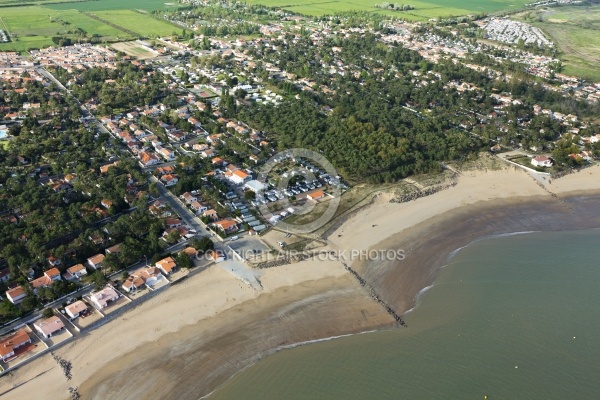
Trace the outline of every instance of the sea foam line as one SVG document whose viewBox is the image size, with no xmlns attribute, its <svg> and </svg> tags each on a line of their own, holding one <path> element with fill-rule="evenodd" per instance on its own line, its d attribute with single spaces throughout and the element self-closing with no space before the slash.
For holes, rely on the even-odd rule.
<svg viewBox="0 0 600 400">
<path fill-rule="evenodd" d="M 305 341 L 277 347 L 273 349 L 264 351 L 255 356 L 255 361 L 237 371 L 224 382 L 209 393 L 199 398 L 199 400 L 208 399 L 213 394 L 220 389 L 238 375 L 256 364 L 265 358 L 274 354 L 282 350 L 292 349 L 298 347 L 305 345 L 319 343 L 352 336 L 373 333 L 381 331 L 376 329 L 362 332 L 340 335 Z"/>
<path fill-rule="evenodd" d="M 459 252 L 464 249 L 474 244 L 484 240 L 497 238 L 510 237 L 512 236 L 528 234 L 540 232 L 541 231 L 519 231 L 515 232 L 512 232 L 499 234 L 495 234 L 487 236 L 483 236 L 476 239 L 472 241 L 466 245 L 458 248 L 451 252 L 448 256 L 447 261 L 450 261 Z M 441 269 L 446 266 L 445 264 Z"/>
<path fill-rule="evenodd" d="M 416 309 L 419 304 L 419 301 L 422 295 L 424 294 L 430 289 L 434 286 L 434 283 L 423 288 L 418 292 L 414 298 L 414 301 L 415 305 L 411 308 L 403 313 L 402 316 L 403 316 L 411 312 Z"/>
<path fill-rule="evenodd" d="M 540 231 L 516 231 L 518 232 L 513 232 L 484 236 L 476 239 L 464 246 L 458 248 L 449 253 L 447 260 L 448 262 L 458 254 L 462 250 L 474 244 L 484 240 L 498 238 L 509 237 L 519 235 L 529 234 L 538 232 Z M 423 294 L 433 287 L 433 284 L 425 287 L 418 292 L 415 297 L 414 300 L 415 305 L 401 315 L 405 315 L 413 311 L 419 304 L 419 300 Z M 445 268 L 449 263 L 442 265 L 439 269 Z"/>
</svg>

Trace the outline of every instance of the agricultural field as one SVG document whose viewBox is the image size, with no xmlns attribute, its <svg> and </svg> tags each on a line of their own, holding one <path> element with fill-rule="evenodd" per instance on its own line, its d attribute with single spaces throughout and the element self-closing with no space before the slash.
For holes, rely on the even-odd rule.
<svg viewBox="0 0 600 400">
<path fill-rule="evenodd" d="M 456 16 L 486 12 L 494 12 L 521 8 L 531 0 L 442 0 L 416 1 L 408 0 L 396 3 L 410 5 L 415 10 L 405 11 L 393 11 L 383 10 L 374 6 L 385 2 L 381 0 L 247 0 L 248 3 L 253 3 L 284 8 L 299 13 L 316 16 L 349 11 L 368 11 L 392 15 L 411 20 L 425 20 L 438 17 Z M 389 0 L 386 3 L 394 3 L 393 1 Z"/>
<path fill-rule="evenodd" d="M 23 1 L 16 0 L 0 0 L 0 7 L 20 6 L 31 5 L 40 5 L 49 3 L 70 2 L 79 1 L 83 0 L 21 0 Z"/>
<path fill-rule="evenodd" d="M 181 5 L 175 0 L 170 1 L 168 0 L 96 0 L 67 4 L 55 4 L 49 5 L 46 7 L 58 10 L 76 9 L 87 12 L 113 10 L 141 10 L 148 11 L 178 8 Z"/>
<path fill-rule="evenodd" d="M 132 39 L 131 35 L 125 33 L 101 22 L 93 19 L 75 10 L 57 11 L 37 6 L 29 7 L 14 7 L 0 8 L 0 17 L 2 21 L 2 28 L 6 27 L 13 37 L 12 42 L 0 44 L 0 51 L 6 51 L 10 50 L 21 51 L 53 45 L 52 36 L 67 36 L 75 41 L 97 35 L 101 41 L 111 41 Z"/>
<path fill-rule="evenodd" d="M 103 19 L 119 26 L 123 27 L 136 33 L 143 37 L 154 38 L 157 36 L 166 36 L 174 34 L 172 33 L 181 34 L 183 30 L 181 28 L 164 21 L 158 20 L 151 16 L 132 10 L 112 10 L 110 11 L 101 11 L 93 12 L 93 14 Z"/>
<path fill-rule="evenodd" d="M 565 67 L 564 72 L 569 75 L 579 76 L 585 79 L 593 81 L 600 81 L 600 70 L 597 66 L 600 62 L 600 6 L 583 6 L 551 8 L 540 10 L 534 10 L 522 13 L 515 17 L 540 28 L 554 40 L 561 52 L 560 57 Z"/>
<path fill-rule="evenodd" d="M 4 6 L 16 0 L 0 0 L 0 29 L 6 30 L 12 37 L 12 43 L 0 43 L 0 51 L 23 51 L 55 45 L 51 38 L 58 36 L 70 38 L 74 42 L 81 40 L 88 40 L 93 36 L 101 42 L 127 41 L 139 37 L 155 37 L 159 35 L 170 35 L 174 33 L 181 33 L 182 29 L 165 21 L 155 19 L 148 11 L 168 8 L 170 4 L 178 4 L 155 0 L 121 0 L 67 1 L 57 4 L 36 5 L 17 7 L 8 7 Z M 94 19 L 91 14 L 95 15 L 100 19 Z M 26 4 L 31 3 L 26 0 Z"/>
<path fill-rule="evenodd" d="M 120 51 L 126 54 L 137 58 L 138 59 L 146 59 L 155 57 L 159 54 L 143 47 L 141 44 L 136 41 L 130 41 L 132 42 L 127 42 L 113 43 L 110 47 L 117 51 Z"/>
</svg>

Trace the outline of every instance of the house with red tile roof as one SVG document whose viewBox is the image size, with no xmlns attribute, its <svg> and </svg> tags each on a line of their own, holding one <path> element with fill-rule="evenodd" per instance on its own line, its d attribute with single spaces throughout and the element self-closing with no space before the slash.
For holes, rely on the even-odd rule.
<svg viewBox="0 0 600 400">
<path fill-rule="evenodd" d="M 178 180 L 177 176 L 170 174 L 165 174 L 167 175 L 163 175 L 160 179 L 164 184 L 166 186 L 172 186 L 176 184 L 177 184 Z"/>
<path fill-rule="evenodd" d="M 167 275 L 171 274 L 176 267 L 176 263 L 172 257 L 167 257 L 155 263 L 157 268 L 158 268 L 164 273 Z"/>
<path fill-rule="evenodd" d="M 142 167 L 146 167 L 154 165 L 159 163 L 159 160 L 157 156 L 151 153 L 144 151 L 142 151 L 138 153 L 139 162 Z"/>
<path fill-rule="evenodd" d="M 60 271 L 56 268 L 52 268 L 44 272 L 44 275 L 53 281 L 61 280 L 60 273 Z"/>
<path fill-rule="evenodd" d="M 216 210 L 212 209 L 207 209 L 209 210 L 204 211 L 202 215 L 204 217 L 206 217 L 213 221 L 215 221 L 219 219 L 218 214 Z"/>
<path fill-rule="evenodd" d="M 43 276 L 33 280 L 30 283 L 35 293 L 37 293 L 37 289 L 41 287 L 47 287 L 51 286 L 54 281 L 61 280 L 60 273 L 57 268 L 52 268 L 52 269 L 45 271 Z"/>
<path fill-rule="evenodd" d="M 247 182 L 252 179 L 251 175 L 240 169 L 236 169 L 238 170 L 233 171 L 230 177 L 228 178 L 235 184 L 242 184 Z"/>
<path fill-rule="evenodd" d="M 187 247 L 179 252 L 180 254 L 184 254 L 188 256 L 191 259 L 195 258 L 197 254 L 197 250 L 195 248 L 191 247 Z"/>
<path fill-rule="evenodd" d="M 207 206 L 197 201 L 194 201 L 190 203 L 190 208 L 191 208 L 196 212 L 194 213 L 199 214 L 205 212 L 208 208 Z"/>
<path fill-rule="evenodd" d="M 212 225 L 219 230 L 227 234 L 235 232 L 238 230 L 237 222 L 232 219 L 229 218 L 214 222 Z"/>
<path fill-rule="evenodd" d="M 97 269 L 101 268 L 105 257 L 103 254 L 97 254 L 87 259 L 87 262 L 90 267 L 96 270 Z"/>
<path fill-rule="evenodd" d="M 116 244 L 112 246 L 105 249 L 105 253 L 108 254 L 120 254 L 121 250 L 120 248 L 120 244 Z"/>
<path fill-rule="evenodd" d="M 16 332 L 0 340 L 0 357 L 2 361 L 6 361 L 14 357 L 18 349 L 32 342 L 32 341 L 24 327 Z"/>
<path fill-rule="evenodd" d="M 23 287 L 21 286 L 17 286 L 17 287 L 10 289 L 5 292 L 6 295 L 8 300 L 13 304 L 18 304 L 26 297 L 26 293 Z"/>
<path fill-rule="evenodd" d="M 535 166 L 548 167 L 552 166 L 553 163 L 551 159 L 545 156 L 537 156 L 533 158 L 532 157 L 531 164 Z"/>
<path fill-rule="evenodd" d="M 318 200 L 324 197 L 325 195 L 323 191 L 319 190 L 312 193 L 307 194 L 307 198 L 313 200 Z"/>
<path fill-rule="evenodd" d="M 132 272 L 122 285 L 122 287 L 127 293 L 132 293 L 140 289 L 144 286 L 151 287 L 157 284 L 162 281 L 164 277 L 158 267 L 146 267 L 133 272 Z"/>
<path fill-rule="evenodd" d="M 175 218 L 166 218 L 165 220 L 165 224 L 168 228 L 172 228 L 181 226 L 182 224 L 182 223 L 181 219 Z"/>
<path fill-rule="evenodd" d="M 87 271 L 84 265 L 82 264 L 77 264 L 73 266 L 67 269 L 67 270 L 63 275 L 64 279 L 67 280 L 77 280 L 81 278 L 82 277 L 87 275 Z"/>
</svg>

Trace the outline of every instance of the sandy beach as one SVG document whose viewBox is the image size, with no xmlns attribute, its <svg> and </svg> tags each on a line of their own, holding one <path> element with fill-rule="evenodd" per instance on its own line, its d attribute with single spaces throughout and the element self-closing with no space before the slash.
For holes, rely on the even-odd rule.
<svg viewBox="0 0 600 400">
<path fill-rule="evenodd" d="M 120 317 L 55 352 L 73 363 L 72 380 L 68 382 L 51 356 L 47 355 L 15 371 L 0 382 L 0 391 L 6 399 L 46 398 L 51 399 L 67 399 L 69 387 L 78 387 L 83 399 L 131 399 L 135 398 L 196 399 L 210 393 L 234 374 L 280 347 L 306 341 L 376 329 L 394 329 L 396 325 L 391 317 L 357 282 L 343 267 L 341 262 L 310 259 L 299 263 L 263 270 L 261 278 L 264 290 L 257 291 L 239 281 L 218 266 L 214 266 L 177 285 Z M 400 314 L 413 307 L 416 294 L 434 280 L 436 270 L 443 265 L 452 251 L 482 237 L 509 232 L 540 230 L 567 230 L 600 227 L 600 165 L 549 183 L 543 189 L 525 172 L 511 168 L 497 171 L 467 171 L 462 173 L 456 186 L 427 197 L 406 203 L 390 203 L 390 195 L 380 194 L 371 206 L 352 217 L 330 235 L 328 248 L 336 250 L 385 249 L 403 249 L 406 257 L 401 261 L 347 260 L 394 310 Z"/>
</svg>

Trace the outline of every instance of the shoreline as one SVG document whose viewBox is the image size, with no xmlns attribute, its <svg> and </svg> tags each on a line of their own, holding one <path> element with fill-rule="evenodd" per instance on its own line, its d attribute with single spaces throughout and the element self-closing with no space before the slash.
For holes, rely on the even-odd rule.
<svg viewBox="0 0 600 400">
<path fill-rule="evenodd" d="M 231 375 L 227 380 L 207 394 L 201 397 L 199 400 L 208 399 L 224 385 L 236 377 L 236 376 L 255 365 L 262 359 L 278 352 L 312 344 L 321 343 L 348 337 L 384 331 L 385 327 L 381 329 L 376 329 L 346 334 L 339 335 L 312 340 L 305 341 L 279 347 L 260 355 L 259 359 L 256 362 L 249 365 Z M 395 329 L 394 327 L 389 329 Z"/>
<path fill-rule="evenodd" d="M 263 275 L 266 291 L 257 293 L 215 270 L 206 275 L 200 274 L 183 284 L 184 288 L 141 306 L 139 312 L 154 312 L 168 321 L 164 326 L 152 318 L 129 313 L 108 325 L 57 351 L 59 355 L 74 362 L 73 381 L 67 382 L 51 359 L 43 358 L 18 370 L 0 386 L 26 381 L 50 366 L 51 371 L 8 393 L 6 398 L 26 398 L 36 393 L 49 398 L 67 398 L 69 386 L 78 386 L 83 398 L 142 398 L 162 394 L 162 398 L 205 398 L 246 368 L 277 351 L 343 336 L 393 328 L 397 325 L 342 266 L 342 262 L 306 261 L 266 270 Z M 400 265 L 354 262 L 349 265 L 401 316 L 415 308 L 418 294 L 435 281 L 436 271 L 445 264 L 450 256 L 475 240 L 526 230 L 576 230 L 600 227 L 600 217 L 593 214 L 600 206 L 600 179 L 571 174 L 562 180 L 573 176 L 587 184 L 564 182 L 557 199 L 537 185 L 527 174 L 512 170 L 491 172 L 465 172 L 457 186 L 408 203 L 390 203 L 386 196 L 380 196 L 367 208 L 349 218 L 330 234 L 330 248 L 407 248 L 407 261 Z M 583 191 L 568 190 L 574 186 L 591 188 Z M 155 382 L 148 384 L 144 377 L 155 376 Z M 189 295 L 189 301 L 171 295 Z M 107 349 L 117 350 L 118 354 L 106 354 Z M 140 329 L 142 324 L 148 324 L 148 330 Z M 600 166 L 593 173 L 600 175 Z"/>
<path fill-rule="evenodd" d="M 511 201 L 497 201 L 475 204 L 451 211 L 442 216 L 436 216 L 424 222 L 417 228 L 413 227 L 395 234 L 372 247 L 377 250 L 392 249 L 407 249 L 407 261 L 391 262 L 357 262 L 355 269 L 364 279 L 377 289 L 382 300 L 392 306 L 401 316 L 415 307 L 418 293 L 425 288 L 433 284 L 439 270 L 449 262 L 454 254 L 476 242 L 497 236 L 519 234 L 523 232 L 536 232 L 582 230 L 600 228 L 600 218 L 595 211 L 600 207 L 600 194 L 594 190 L 583 196 L 563 197 L 566 205 L 551 201 L 522 198 Z"/>
</svg>

